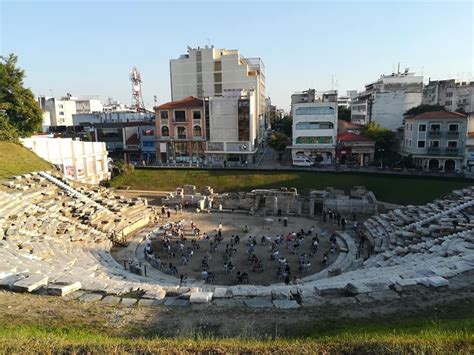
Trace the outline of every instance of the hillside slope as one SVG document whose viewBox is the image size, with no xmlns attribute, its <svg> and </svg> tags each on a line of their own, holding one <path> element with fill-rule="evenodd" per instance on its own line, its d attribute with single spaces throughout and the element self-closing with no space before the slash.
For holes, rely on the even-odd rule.
<svg viewBox="0 0 474 355">
<path fill-rule="evenodd" d="M 26 148 L 19 144 L 12 143 L 10 142 L 0 141 L 0 180 L 13 176 L 34 171 L 47 170 L 51 170 L 53 166 Z"/>
</svg>

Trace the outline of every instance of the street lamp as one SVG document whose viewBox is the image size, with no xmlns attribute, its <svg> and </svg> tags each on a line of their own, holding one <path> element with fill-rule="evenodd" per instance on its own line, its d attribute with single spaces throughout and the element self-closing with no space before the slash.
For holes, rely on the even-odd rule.
<svg viewBox="0 0 474 355">
<path fill-rule="evenodd" d="M 383 154 L 384 150 L 383 148 L 380 148 L 376 150 L 380 153 L 380 167 L 382 170 L 383 166 Z"/>
</svg>

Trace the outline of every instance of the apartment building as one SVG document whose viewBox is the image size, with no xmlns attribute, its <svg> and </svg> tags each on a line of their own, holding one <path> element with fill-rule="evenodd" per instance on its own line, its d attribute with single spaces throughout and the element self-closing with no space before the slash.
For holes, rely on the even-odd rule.
<svg viewBox="0 0 474 355">
<path fill-rule="evenodd" d="M 365 91 L 361 92 L 351 100 L 351 122 L 358 124 L 366 124 L 372 122 L 378 123 L 380 126 L 394 131 L 403 125 L 404 113 L 409 109 L 422 103 L 423 76 L 415 76 L 406 69 L 404 73 L 393 73 L 390 75 L 383 75 L 376 81 L 365 86 Z"/>
<path fill-rule="evenodd" d="M 203 162 L 206 145 L 206 133 L 208 125 L 205 118 L 204 111 L 204 101 L 194 96 L 190 96 L 180 100 L 169 102 L 155 107 L 156 143 L 157 141 L 156 150 L 157 161 L 163 163 L 196 163 Z"/>
<path fill-rule="evenodd" d="M 405 117 L 404 138 L 402 144 L 402 155 L 411 155 L 416 166 L 423 168 L 424 170 L 437 171 L 453 172 L 462 170 L 467 134 L 467 119 L 466 115 L 460 113 L 443 111 L 426 112 L 419 115 Z"/>
<path fill-rule="evenodd" d="M 51 126 L 72 126 L 73 122 L 72 115 L 76 113 L 76 102 L 70 96 L 66 96 L 59 99 L 52 97 L 51 98 L 41 97 L 40 96 L 38 100 L 41 108 L 45 111 L 49 112 L 49 118 L 47 115 L 43 115 L 43 125 L 45 129 Z M 50 121 L 44 121 L 48 117 Z"/>
<path fill-rule="evenodd" d="M 474 112 L 474 82 L 458 81 L 454 79 L 450 79 L 448 80 L 439 80 L 433 81 L 429 80 L 428 84 L 424 86 L 422 103 L 430 105 L 439 105 L 444 106 L 447 111 L 460 111 L 468 113 Z"/>
<path fill-rule="evenodd" d="M 204 48 L 194 48 L 188 47 L 187 54 L 183 54 L 177 59 L 170 59 L 170 71 L 172 102 L 191 96 L 203 99 L 207 97 L 221 97 L 226 90 L 239 90 L 254 91 L 256 103 L 253 114 L 258 118 L 258 140 L 262 139 L 265 123 L 265 67 L 261 58 L 244 58 L 238 50 L 229 50 L 206 45 Z"/>
<path fill-rule="evenodd" d="M 206 116 L 209 120 L 209 132 L 206 150 L 206 162 L 213 165 L 221 165 L 228 166 L 254 163 L 259 149 L 258 132 L 258 122 L 255 112 L 256 99 L 254 91 L 232 90 L 226 90 L 222 97 L 213 97 L 206 99 L 205 105 L 206 109 Z"/>
<path fill-rule="evenodd" d="M 67 95 L 58 99 L 53 97 L 49 98 L 42 96 L 38 97 L 38 102 L 44 113 L 43 116 L 43 130 L 47 130 L 50 126 L 74 126 L 74 121 L 73 116 L 76 114 L 84 114 L 99 113 L 103 111 L 103 106 L 100 100 L 95 98 L 83 98 L 79 99 L 68 94 Z"/>
<path fill-rule="evenodd" d="M 334 162 L 338 127 L 338 114 L 337 91 L 333 90 L 330 91 L 318 92 L 312 88 L 306 91 L 294 93 L 291 98 L 291 108 L 293 120 L 292 135 L 292 144 L 291 149 L 293 158 L 305 156 L 310 158 L 316 162 L 323 164 L 330 164 Z"/>
</svg>

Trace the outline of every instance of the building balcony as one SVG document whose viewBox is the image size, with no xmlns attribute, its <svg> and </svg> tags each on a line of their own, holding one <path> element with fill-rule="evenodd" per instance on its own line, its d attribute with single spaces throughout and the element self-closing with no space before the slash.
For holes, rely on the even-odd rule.
<svg viewBox="0 0 474 355">
<path fill-rule="evenodd" d="M 459 138 L 460 134 L 459 131 L 447 131 L 446 134 L 447 138 Z"/>
<path fill-rule="evenodd" d="M 441 136 L 441 131 L 437 130 L 433 130 L 435 131 L 428 131 L 428 138 L 440 138 Z"/>
<path fill-rule="evenodd" d="M 453 156 L 459 155 L 459 150 L 458 148 L 448 147 L 447 149 L 446 147 L 445 153 L 446 155 Z"/>
<path fill-rule="evenodd" d="M 431 155 L 440 155 L 441 151 L 442 150 L 438 147 L 428 147 L 428 154 Z"/>
<path fill-rule="evenodd" d="M 176 120 L 172 120 L 172 123 L 175 124 L 179 124 L 188 123 L 188 120 L 184 119 L 180 119 Z"/>
</svg>

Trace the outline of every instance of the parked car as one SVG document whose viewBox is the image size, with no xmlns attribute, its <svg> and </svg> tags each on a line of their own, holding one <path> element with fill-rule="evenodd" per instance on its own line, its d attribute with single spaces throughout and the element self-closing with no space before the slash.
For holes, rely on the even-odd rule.
<svg viewBox="0 0 474 355">
<path fill-rule="evenodd" d="M 303 167 L 310 167 L 314 165 L 314 163 L 310 158 L 306 157 L 294 157 L 293 160 L 293 166 L 298 167 L 296 166 Z"/>
</svg>

